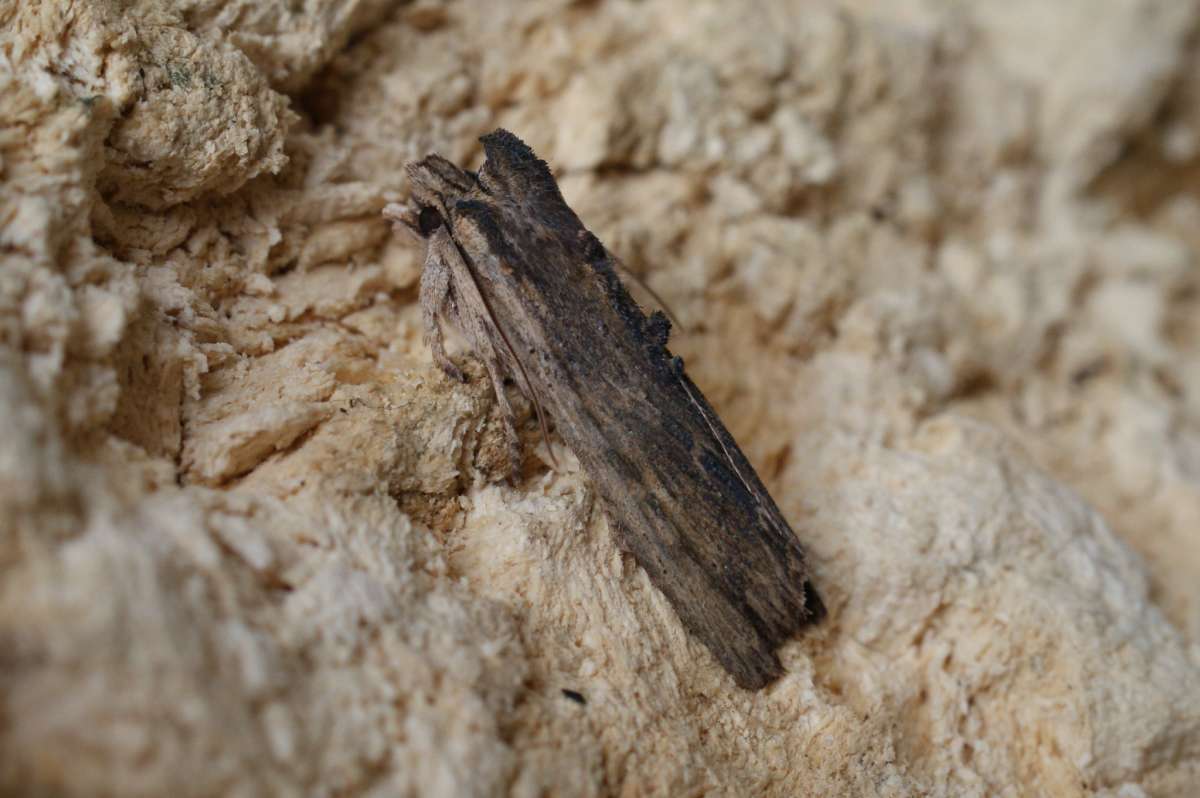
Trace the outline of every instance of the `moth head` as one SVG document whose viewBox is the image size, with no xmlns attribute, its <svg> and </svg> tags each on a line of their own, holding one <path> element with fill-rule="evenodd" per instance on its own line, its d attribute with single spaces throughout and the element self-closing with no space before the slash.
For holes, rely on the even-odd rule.
<svg viewBox="0 0 1200 798">
<path fill-rule="evenodd" d="M 411 233 L 422 239 L 428 239 L 443 223 L 443 217 L 437 208 L 427 205 L 408 205 L 397 203 L 391 203 L 383 208 L 383 214 L 386 219 L 396 223 L 394 229 Z"/>
<path fill-rule="evenodd" d="M 442 157 L 433 154 L 406 166 L 410 185 L 410 202 L 407 206 L 393 205 L 385 209 L 385 216 L 403 224 L 404 228 L 424 239 L 428 238 L 446 222 L 448 209 L 461 199 L 471 194 L 477 185 L 474 176 Z"/>
</svg>

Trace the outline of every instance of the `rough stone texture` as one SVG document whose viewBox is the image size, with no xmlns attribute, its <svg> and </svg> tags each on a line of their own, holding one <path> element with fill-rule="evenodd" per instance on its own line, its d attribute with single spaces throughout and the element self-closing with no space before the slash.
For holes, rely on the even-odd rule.
<svg viewBox="0 0 1200 798">
<path fill-rule="evenodd" d="M 1200 333 L 1200 8 L 1174 0 L 756 2 L 502 2 L 0 2 L 0 792 L 28 795 L 1026 795 L 1191 796 L 1200 780 Z M 673 341 L 810 550 L 831 617 L 822 629 L 782 649 L 787 676 L 760 694 L 738 691 L 615 544 L 570 453 L 554 442 L 559 470 L 550 470 L 532 422 L 522 485 L 506 485 L 503 441 L 486 381 L 449 385 L 420 344 L 416 247 L 390 237 L 378 209 L 405 194 L 403 163 L 432 149 L 472 164 L 478 135 L 503 124 L 549 158 L 577 212 L 686 322 Z"/>
</svg>

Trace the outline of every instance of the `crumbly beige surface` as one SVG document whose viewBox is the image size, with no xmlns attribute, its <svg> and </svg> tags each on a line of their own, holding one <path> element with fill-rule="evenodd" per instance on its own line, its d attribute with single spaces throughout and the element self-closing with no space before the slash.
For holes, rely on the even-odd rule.
<svg viewBox="0 0 1200 798">
<path fill-rule="evenodd" d="M 497 2 L 0 0 L 0 793 L 27 795 L 864 795 L 1192 796 L 1200 777 L 1200 8 L 1177 0 L 829 1 Z M 392 237 L 378 210 L 405 195 L 404 163 L 431 150 L 476 165 L 480 133 L 508 126 L 548 159 L 580 216 L 685 322 L 672 343 L 756 466 L 809 551 L 831 618 L 781 651 L 788 674 L 760 694 L 738 690 L 618 547 L 572 454 L 556 443 L 557 472 L 529 421 L 523 482 L 509 486 L 502 434 L 482 371 L 464 387 L 442 378 L 420 340 L 417 246 Z"/>
</svg>

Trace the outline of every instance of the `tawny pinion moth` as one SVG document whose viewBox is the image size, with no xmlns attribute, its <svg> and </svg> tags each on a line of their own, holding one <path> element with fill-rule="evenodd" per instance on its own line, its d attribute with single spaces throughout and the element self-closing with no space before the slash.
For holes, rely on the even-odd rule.
<svg viewBox="0 0 1200 798">
<path fill-rule="evenodd" d="M 660 311 L 646 317 L 618 279 L 612 256 L 566 204 L 547 166 L 515 135 L 500 129 L 481 138 L 487 159 L 476 174 L 433 154 L 408 166 L 414 206 L 389 205 L 384 215 L 407 226 L 428 242 L 420 291 L 427 341 L 439 366 L 453 379 L 464 379 L 443 348 L 439 316 L 457 325 L 486 367 L 503 412 L 514 464 L 520 462 L 518 437 L 503 381 L 509 376 L 534 404 L 544 431 L 548 414 L 595 486 L 619 539 L 670 602 L 688 631 L 704 643 L 741 688 L 760 689 L 783 671 L 774 649 L 802 628 L 819 620 L 826 612 L 810 578 L 801 545 L 752 468 L 711 407 L 666 347 L 670 323 Z"/>
</svg>

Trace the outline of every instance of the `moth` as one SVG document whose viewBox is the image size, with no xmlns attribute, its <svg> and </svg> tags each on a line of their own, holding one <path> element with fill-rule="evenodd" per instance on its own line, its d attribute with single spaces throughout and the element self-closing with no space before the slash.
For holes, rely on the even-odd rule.
<svg viewBox="0 0 1200 798">
<path fill-rule="evenodd" d="M 451 379 L 464 380 L 463 373 L 446 354 L 440 320 L 456 325 L 487 370 L 502 414 L 514 465 L 520 462 L 520 444 L 504 380 L 509 379 L 532 401 L 545 435 L 549 417 L 591 481 L 622 549 L 631 554 L 669 601 L 688 632 L 701 641 L 741 688 L 760 689 L 783 673 L 776 647 L 825 614 L 798 540 L 742 452 L 667 345 L 671 324 L 660 310 L 646 316 L 617 276 L 614 258 L 566 204 L 546 163 L 512 133 L 499 129 L 481 138 L 486 160 L 474 174 L 435 154 L 408 165 L 412 203 L 385 207 L 384 215 L 426 241 L 426 252 L 419 290 L 426 341 L 437 364 Z"/>
</svg>

